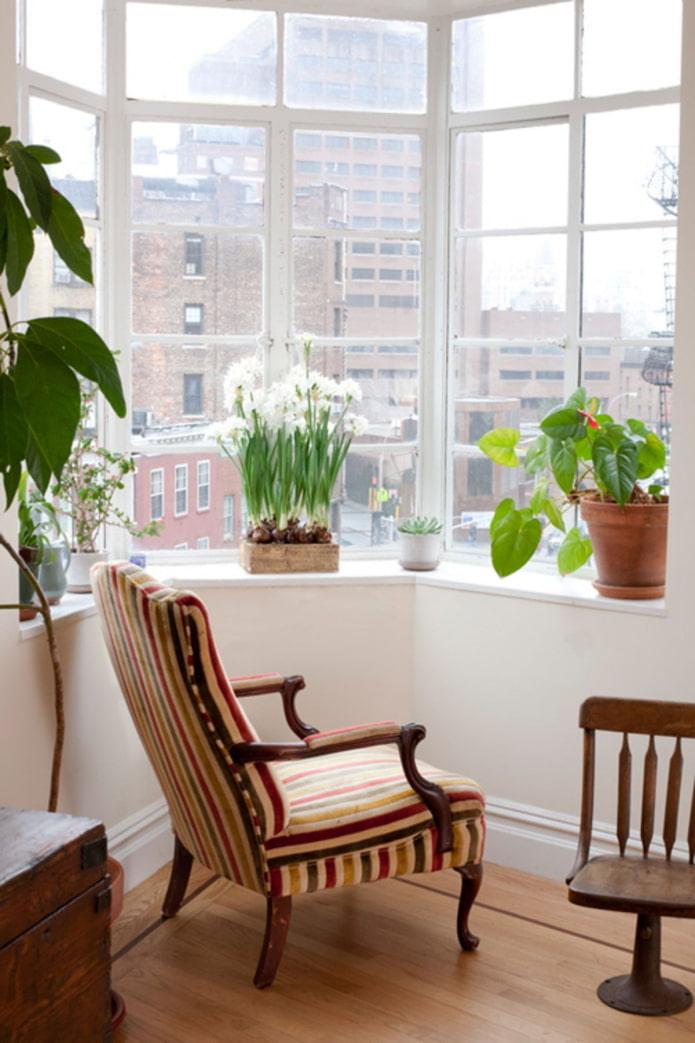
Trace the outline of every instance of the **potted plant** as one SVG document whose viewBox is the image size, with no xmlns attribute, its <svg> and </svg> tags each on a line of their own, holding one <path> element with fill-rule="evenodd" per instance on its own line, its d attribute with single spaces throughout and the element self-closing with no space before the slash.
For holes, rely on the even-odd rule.
<svg viewBox="0 0 695 1043">
<path fill-rule="evenodd" d="M 56 511 L 53 505 L 46 500 L 36 488 L 30 486 L 28 472 L 23 471 L 18 488 L 18 524 L 19 554 L 37 579 L 50 605 L 58 603 L 67 588 L 66 572 L 69 560 L 69 548 L 62 532 Z M 20 601 L 24 607 L 20 608 L 20 621 L 36 617 L 38 609 L 34 607 L 35 597 L 34 588 L 21 570 L 19 576 Z"/>
<path fill-rule="evenodd" d="M 125 487 L 127 476 L 135 472 L 136 464 L 134 455 L 114 452 L 99 444 L 96 434 L 90 423 L 93 413 L 95 390 L 85 388 L 82 392 L 80 419 L 72 449 L 59 478 L 52 486 L 52 495 L 57 499 L 59 512 L 72 521 L 72 550 L 70 576 L 67 590 L 77 593 L 91 593 L 90 569 L 95 562 L 106 559 L 108 551 L 102 547 L 100 542 L 105 524 L 123 529 L 137 538 L 156 535 L 161 531 L 161 525 L 155 521 L 140 526 L 117 505 L 117 496 Z"/>
<path fill-rule="evenodd" d="M 621 424 L 600 410 L 600 399 L 588 397 L 585 388 L 578 388 L 563 405 L 549 412 L 540 423 L 540 434 L 525 440 L 516 429 L 496 428 L 479 439 L 478 446 L 493 462 L 513 468 L 522 464 L 534 483 L 528 506 L 518 508 L 510 497 L 497 504 L 490 526 L 492 564 L 499 576 L 509 575 L 524 566 L 538 549 L 546 524 L 564 535 L 556 557 L 561 574 L 574 572 L 594 555 L 598 574 L 595 585 L 603 596 L 624 598 L 652 598 L 664 595 L 668 498 L 661 483 L 647 481 L 665 468 L 666 448 L 662 440 L 642 422 L 632 418 Z M 587 539 L 575 525 L 567 529 L 566 514 L 577 506 L 590 534 Z"/>
<path fill-rule="evenodd" d="M 439 564 L 442 525 L 436 517 L 417 516 L 397 523 L 397 531 L 399 535 L 399 563 L 404 569 L 419 571 L 427 571 L 436 569 Z"/>
<path fill-rule="evenodd" d="M 45 493 L 54 477 L 58 477 L 70 452 L 80 417 L 80 376 L 95 382 L 119 417 L 125 416 L 126 406 L 115 357 L 100 336 L 87 324 L 75 318 L 50 316 L 12 320 L 8 300 L 21 290 L 34 254 L 34 236 L 44 234 L 69 269 L 87 283 L 93 283 L 91 255 L 84 241 L 84 226 L 72 204 L 52 186 L 44 167 L 60 161 L 60 156 L 51 148 L 14 141 L 10 127 L 0 127 L 0 279 L 0 463 L 7 509 L 14 503 L 24 466 L 41 494 Z M 56 811 L 64 733 L 63 687 L 49 604 L 40 586 L 10 541 L 0 533 L 0 543 L 33 587 L 45 627 L 53 674 L 56 727 L 48 811 Z M 7 176 L 14 173 L 19 191 Z M 17 610 L 18 602 L 3 606 Z"/>
<path fill-rule="evenodd" d="M 354 435 L 366 429 L 365 419 L 349 412 L 351 404 L 362 396 L 359 386 L 352 380 L 337 382 L 309 368 L 311 340 L 303 339 L 304 361 L 266 389 L 262 387 L 262 363 L 256 359 L 243 360 L 230 368 L 225 378 L 225 403 L 232 416 L 228 422 L 211 426 L 211 433 L 239 469 L 249 520 L 248 530 L 241 546 L 241 564 L 250 571 L 333 571 L 337 569 L 338 549 L 331 536 L 330 515 L 333 492 Z M 324 547 L 317 556 L 306 548 Z"/>
</svg>

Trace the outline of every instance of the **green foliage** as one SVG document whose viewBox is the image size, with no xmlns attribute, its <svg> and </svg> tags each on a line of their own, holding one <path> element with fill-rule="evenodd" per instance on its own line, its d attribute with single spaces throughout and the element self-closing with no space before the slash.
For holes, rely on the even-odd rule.
<svg viewBox="0 0 695 1043">
<path fill-rule="evenodd" d="M 37 489 L 30 486 L 28 472 L 22 471 L 18 488 L 18 541 L 20 547 L 28 547 L 37 549 L 36 562 L 40 563 L 47 552 L 51 553 L 52 539 L 57 537 L 64 539 L 58 516 L 53 505 L 45 499 Z"/>
<path fill-rule="evenodd" d="M 561 574 L 575 571 L 588 561 L 592 553 L 591 543 L 574 527 L 567 533 L 563 513 L 568 507 L 578 504 L 583 496 L 595 494 L 622 507 L 632 500 L 661 499 L 662 485 L 651 485 L 646 492 L 639 484 L 665 467 L 666 447 L 659 437 L 638 420 L 629 419 L 624 426 L 606 414 L 598 414 L 598 399 L 588 397 L 584 388 L 578 388 L 563 405 L 551 411 L 540 423 L 540 434 L 525 448 L 519 430 L 498 427 L 479 439 L 478 446 L 494 463 L 510 467 L 522 466 L 535 480 L 528 508 L 517 509 L 513 500 L 506 498 L 497 505 L 490 527 L 492 565 L 502 578 L 519 570 L 530 560 L 540 544 L 545 526 L 549 525 L 565 534 L 556 559 Z"/>
<path fill-rule="evenodd" d="M 406 534 L 422 535 L 439 534 L 442 530 L 442 525 L 436 517 L 430 517 L 418 516 L 413 518 L 404 520 L 397 525 L 397 531 Z"/>
<path fill-rule="evenodd" d="M 18 492 L 22 469 L 26 467 L 39 492 L 44 493 L 53 477 L 58 478 L 68 457 L 80 419 L 80 376 L 96 384 L 119 416 L 125 416 L 126 407 L 115 357 L 100 336 L 87 323 L 68 317 L 37 317 L 11 323 L 7 303 L 0 291 L 0 313 L 5 328 L 0 331 L 0 469 L 8 508 Z M 14 297 L 23 285 L 34 255 L 36 235 L 46 235 L 52 246 L 72 272 L 89 284 L 93 282 L 91 256 L 85 243 L 83 222 L 70 202 L 52 186 L 44 167 L 61 159 L 52 149 L 11 140 L 11 128 L 0 126 L 0 276 L 4 275 L 8 296 Z M 13 171 L 21 194 L 14 191 L 6 173 Z"/>
<path fill-rule="evenodd" d="M 59 498 L 59 511 L 72 520 L 74 549 L 81 552 L 95 551 L 103 524 L 108 524 L 125 530 L 137 538 L 156 535 L 162 530 L 158 522 L 150 522 L 140 527 L 114 503 L 118 493 L 125 488 L 125 478 L 135 470 L 136 465 L 134 455 L 113 452 L 98 444 L 96 437 L 87 427 L 95 392 L 83 392 L 77 430 L 72 450 L 64 466 L 60 478 L 52 487 L 52 496 Z"/>
</svg>

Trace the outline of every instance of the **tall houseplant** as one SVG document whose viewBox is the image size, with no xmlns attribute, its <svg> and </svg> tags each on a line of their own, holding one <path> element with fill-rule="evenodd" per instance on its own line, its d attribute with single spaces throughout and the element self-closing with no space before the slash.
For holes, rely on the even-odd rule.
<svg viewBox="0 0 695 1043">
<path fill-rule="evenodd" d="M 75 318 L 48 316 L 11 320 L 8 300 L 20 292 L 33 259 L 36 235 L 47 235 L 54 249 L 71 271 L 86 282 L 93 283 L 92 260 L 84 241 L 84 225 L 71 203 L 53 187 L 44 167 L 61 161 L 59 154 L 46 146 L 26 145 L 12 138 L 10 127 L 0 127 L 0 463 L 7 510 L 14 503 L 24 466 L 40 492 L 44 494 L 53 479 L 58 478 L 69 455 L 80 420 L 80 377 L 95 383 L 119 417 L 125 416 L 126 405 L 115 357 L 100 336 L 87 324 Z M 56 810 L 64 735 L 64 713 L 62 675 L 48 602 L 42 589 L 10 542 L 0 533 L 0 543 L 33 585 L 45 626 L 53 673 L 56 728 L 48 807 Z M 17 609 L 18 603 L 2 606 Z"/>
<path fill-rule="evenodd" d="M 624 519 L 645 516 L 644 508 L 656 506 L 665 514 L 668 498 L 659 482 L 646 483 L 665 468 L 666 448 L 661 439 L 642 422 L 632 418 L 621 424 L 600 410 L 600 399 L 588 397 L 585 388 L 577 389 L 562 406 L 549 412 L 541 422 L 539 435 L 525 440 L 517 429 L 495 428 L 479 439 L 478 446 L 493 462 L 510 468 L 522 465 L 535 484 L 527 507 L 518 508 L 511 498 L 502 499 L 495 510 L 490 527 L 492 565 L 500 576 L 507 576 L 523 567 L 538 549 L 546 524 L 564 534 L 556 559 L 560 573 L 570 573 L 585 564 L 595 550 L 592 539 L 585 538 L 576 526 L 566 527 L 567 508 L 579 506 L 591 531 L 595 505 L 605 505 L 624 529 Z M 665 541 L 665 525 L 652 521 L 639 545 L 645 551 L 651 538 Z M 657 596 L 646 593 L 632 595 L 607 589 L 601 592 L 614 596 Z M 622 585 L 607 583 L 606 588 Z M 606 557 L 616 554 L 614 547 Z M 660 584 L 648 584 L 655 590 Z"/>
</svg>

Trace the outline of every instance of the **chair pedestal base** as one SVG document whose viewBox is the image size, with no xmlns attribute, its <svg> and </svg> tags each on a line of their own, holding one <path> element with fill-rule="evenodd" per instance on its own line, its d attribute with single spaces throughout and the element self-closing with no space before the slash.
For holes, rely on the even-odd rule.
<svg viewBox="0 0 695 1043">
<path fill-rule="evenodd" d="M 630 1013 L 647 1016 L 659 1016 L 679 1013 L 691 1005 L 693 997 L 687 988 L 671 980 L 660 978 L 646 990 L 643 985 L 635 982 L 632 975 L 623 975 L 607 979 L 597 988 L 597 994 L 602 1001 L 612 1007 Z"/>
<path fill-rule="evenodd" d="M 632 969 L 629 975 L 616 976 L 603 981 L 597 991 L 599 998 L 609 1006 L 630 1013 L 647 1016 L 659 1016 L 679 1013 L 691 1005 L 693 997 L 689 990 L 678 983 L 661 977 L 660 969 L 661 925 L 660 916 L 641 914 L 637 917 Z"/>
</svg>

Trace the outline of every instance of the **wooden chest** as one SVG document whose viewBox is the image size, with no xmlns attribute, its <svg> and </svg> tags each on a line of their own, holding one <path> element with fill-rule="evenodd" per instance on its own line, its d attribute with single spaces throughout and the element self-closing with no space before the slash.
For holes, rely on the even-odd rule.
<svg viewBox="0 0 695 1043">
<path fill-rule="evenodd" d="M 5 1043 L 102 1043 L 111 1039 L 110 974 L 110 886 L 106 866 L 107 840 L 103 825 L 94 820 L 44 812 L 0 808 L 0 1042 Z"/>
</svg>

